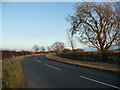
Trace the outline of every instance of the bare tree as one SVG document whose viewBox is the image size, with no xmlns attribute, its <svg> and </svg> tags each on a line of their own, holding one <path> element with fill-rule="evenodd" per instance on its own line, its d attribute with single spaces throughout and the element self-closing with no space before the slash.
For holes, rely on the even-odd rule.
<svg viewBox="0 0 120 90">
<path fill-rule="evenodd" d="M 111 46 L 117 44 L 118 39 L 119 27 L 118 28 L 119 24 L 120 17 L 118 15 L 118 3 L 112 2 L 114 3 L 108 3 L 110 2 L 104 3 L 105 2 L 100 3 L 90 2 L 86 2 L 82 3 L 76 3 L 74 6 L 74 13 L 73 15 L 69 15 L 67 16 L 67 20 L 70 22 L 71 26 L 70 30 L 72 37 L 77 37 L 80 42 L 90 47 L 97 48 L 100 52 L 108 51 Z"/>
<path fill-rule="evenodd" d="M 60 42 L 55 42 L 52 46 L 53 50 L 57 53 L 60 53 L 64 48 L 64 43 Z"/>
<path fill-rule="evenodd" d="M 33 48 L 35 52 L 38 52 L 40 49 L 38 45 L 34 45 Z"/>
<path fill-rule="evenodd" d="M 51 51 L 51 47 L 47 46 L 47 48 L 46 48 L 48 52 Z"/>
<path fill-rule="evenodd" d="M 43 46 L 41 46 L 40 49 L 41 52 L 44 52 L 45 51 L 45 47 Z"/>
</svg>

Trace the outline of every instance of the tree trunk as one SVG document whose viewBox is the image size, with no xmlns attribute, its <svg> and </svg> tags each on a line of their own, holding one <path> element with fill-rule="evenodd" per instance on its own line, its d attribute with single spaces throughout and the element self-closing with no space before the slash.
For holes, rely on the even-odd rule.
<svg viewBox="0 0 120 90">
<path fill-rule="evenodd" d="M 106 62 L 108 59 L 108 54 L 107 56 L 108 50 L 107 49 L 103 49 L 99 52 L 101 52 L 101 61 Z"/>
</svg>

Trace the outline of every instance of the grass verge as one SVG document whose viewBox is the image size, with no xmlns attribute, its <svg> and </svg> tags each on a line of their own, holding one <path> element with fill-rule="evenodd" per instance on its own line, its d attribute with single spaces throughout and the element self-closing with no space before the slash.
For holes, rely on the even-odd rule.
<svg viewBox="0 0 120 90">
<path fill-rule="evenodd" d="M 19 86 L 23 84 L 22 83 L 24 76 L 22 66 L 22 61 L 24 57 L 20 56 L 22 57 L 12 58 L 14 59 L 4 60 L 2 63 L 2 88 L 18 88 L 21 87 Z"/>
<path fill-rule="evenodd" d="M 59 57 L 54 54 L 49 54 L 45 56 L 47 57 L 47 58 L 61 62 L 62 62 L 75 65 L 88 67 L 93 68 L 104 70 L 111 71 L 115 72 L 120 73 L 120 66 L 118 64 L 114 64 L 99 62 L 95 62 L 83 61 L 73 60 Z"/>
</svg>

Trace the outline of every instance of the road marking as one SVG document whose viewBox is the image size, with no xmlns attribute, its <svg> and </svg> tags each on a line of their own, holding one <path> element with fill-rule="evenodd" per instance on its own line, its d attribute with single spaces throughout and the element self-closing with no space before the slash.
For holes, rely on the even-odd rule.
<svg viewBox="0 0 120 90">
<path fill-rule="evenodd" d="M 59 70 L 62 70 L 58 68 L 50 65 L 48 64 L 44 64 L 52 68 Z"/>
<path fill-rule="evenodd" d="M 41 62 L 40 60 L 36 60 L 36 61 Z"/>
<path fill-rule="evenodd" d="M 79 76 L 82 78 L 95 82 L 108 86 L 114 88 L 120 89 L 120 87 L 119 87 L 112 85 L 99 81 L 89 78 L 83 76 Z"/>
</svg>

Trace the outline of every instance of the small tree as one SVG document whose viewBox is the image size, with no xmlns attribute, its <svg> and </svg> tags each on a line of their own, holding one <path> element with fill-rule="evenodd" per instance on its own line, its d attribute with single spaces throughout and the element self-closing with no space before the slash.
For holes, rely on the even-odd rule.
<svg viewBox="0 0 120 90">
<path fill-rule="evenodd" d="M 51 51 L 51 47 L 47 46 L 47 48 L 46 48 L 48 52 Z"/>
<path fill-rule="evenodd" d="M 36 53 L 37 52 L 40 50 L 39 46 L 35 45 L 34 44 L 33 49 Z"/>
<path fill-rule="evenodd" d="M 44 52 L 45 51 L 45 47 L 43 46 L 41 46 L 40 49 L 41 52 Z"/>
<path fill-rule="evenodd" d="M 74 10 L 75 10 L 73 15 L 68 15 L 68 16 L 67 20 L 71 23 L 71 27 L 70 30 L 72 36 L 76 36 L 80 42 L 81 43 L 90 47 L 97 48 L 97 49 L 102 52 L 110 50 L 109 49 L 112 45 L 116 45 L 118 41 L 119 25 L 120 18 L 118 14 L 118 3 L 101 3 L 86 2 L 82 3 L 76 3 L 74 6 Z"/>
<path fill-rule="evenodd" d="M 60 42 L 55 42 L 52 46 L 53 50 L 57 53 L 60 53 L 64 48 L 64 43 Z"/>
</svg>

